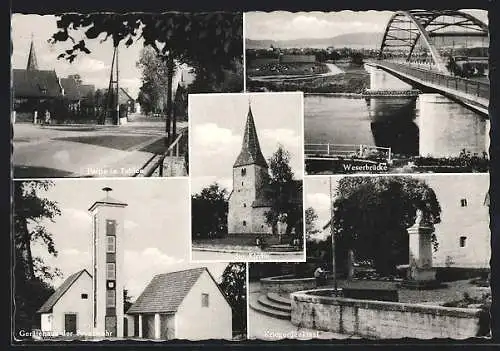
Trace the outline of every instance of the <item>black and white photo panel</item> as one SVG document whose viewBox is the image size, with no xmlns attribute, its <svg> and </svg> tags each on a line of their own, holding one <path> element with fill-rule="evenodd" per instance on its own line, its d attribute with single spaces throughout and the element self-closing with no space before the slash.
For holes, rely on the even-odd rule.
<svg viewBox="0 0 500 351">
<path fill-rule="evenodd" d="M 15 178 L 107 177 L 180 177 L 188 175 L 188 160 L 187 95 L 191 93 L 230 92 L 243 92 L 243 14 L 230 12 L 212 13 L 167 13 L 66 13 L 54 15 L 13 14 L 11 35 L 13 50 L 11 58 L 13 103 L 11 119 L 14 133 L 14 150 L 13 161 Z"/>
<path fill-rule="evenodd" d="M 245 12 L 246 87 L 248 91 L 303 91 L 305 111 L 305 171 L 307 175 L 334 174 L 432 173 L 456 173 L 487 172 L 489 160 L 489 128 L 488 110 L 490 91 L 488 55 L 489 45 L 488 12 L 484 10 L 465 9 L 459 10 L 434 10 L 417 9 L 402 11 L 274 12 Z"/>
<path fill-rule="evenodd" d="M 221 260 L 250 261 L 305 261 L 303 209 L 303 103 L 302 92 L 290 93 L 214 94 L 189 95 L 189 117 L 192 136 L 190 140 L 191 209 L 192 224 L 191 251 L 193 261 L 217 261 Z"/>
<path fill-rule="evenodd" d="M 264 340 L 301 339 L 400 339 L 405 338 L 428 339 L 464 339 L 490 336 L 490 311 L 491 301 L 490 279 L 489 176 L 485 174 L 443 174 L 419 175 L 400 175 L 308 177 L 304 180 L 307 260 L 303 263 L 249 263 L 249 338 Z"/>
<path fill-rule="evenodd" d="M 176 339 L 187 340 L 240 340 L 246 338 L 246 264 L 225 262 L 194 264 L 189 261 L 190 220 L 189 215 L 190 200 L 188 179 L 107 179 L 92 179 L 23 180 L 15 182 L 15 229 L 13 239 L 15 244 L 14 289 L 13 341 L 25 344 L 50 342 L 87 341 L 167 341 Z"/>
</svg>

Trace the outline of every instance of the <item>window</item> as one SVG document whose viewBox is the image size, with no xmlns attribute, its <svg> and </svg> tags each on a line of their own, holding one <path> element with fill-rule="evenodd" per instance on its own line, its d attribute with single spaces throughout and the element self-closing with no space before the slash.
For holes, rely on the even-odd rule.
<svg viewBox="0 0 500 351">
<path fill-rule="evenodd" d="M 114 220 L 106 220 L 106 235 L 116 236 L 116 221 Z"/>
<path fill-rule="evenodd" d="M 243 187 L 244 183 L 244 182 L 242 182 L 241 184 Z"/>
<path fill-rule="evenodd" d="M 88 294 L 84 293 L 81 294 L 81 299 L 88 299 Z"/>
<path fill-rule="evenodd" d="M 246 208 L 246 203 L 243 203 L 243 207 Z"/>
<path fill-rule="evenodd" d="M 115 278 L 116 270 L 115 263 L 107 263 L 106 266 L 107 270 L 106 271 L 106 279 L 109 280 L 114 280 Z"/>
<path fill-rule="evenodd" d="M 202 307 L 208 307 L 209 305 L 209 294 L 206 293 L 202 293 Z"/>
<path fill-rule="evenodd" d="M 115 307 L 116 290 L 107 290 L 106 293 L 106 306 L 109 307 Z"/>
<path fill-rule="evenodd" d="M 241 171 L 241 176 L 245 176 L 246 174 L 246 168 L 242 168 Z"/>
<path fill-rule="evenodd" d="M 462 248 L 466 246 L 466 241 L 467 237 L 465 236 L 461 236 L 460 239 L 460 247 L 462 247 Z"/>
<path fill-rule="evenodd" d="M 461 206 L 462 207 L 466 207 L 467 205 L 467 199 L 464 198 L 460 200 Z"/>
<path fill-rule="evenodd" d="M 246 226 L 246 221 L 243 221 L 243 226 Z"/>
<path fill-rule="evenodd" d="M 114 253 L 116 249 L 116 237 L 114 236 L 108 236 L 110 235 L 106 236 L 106 240 L 107 252 L 110 253 Z"/>
</svg>

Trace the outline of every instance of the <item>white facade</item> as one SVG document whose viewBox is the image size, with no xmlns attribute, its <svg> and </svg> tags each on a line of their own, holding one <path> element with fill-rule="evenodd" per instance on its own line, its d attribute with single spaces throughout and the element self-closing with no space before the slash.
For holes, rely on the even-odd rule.
<svg viewBox="0 0 500 351">
<path fill-rule="evenodd" d="M 58 300 L 53 307 L 51 313 L 41 313 L 41 331 L 49 333 L 51 336 L 66 335 L 65 314 L 76 314 L 76 333 L 79 335 L 91 335 L 92 329 L 92 279 L 87 272 L 83 272 L 79 277 Z"/>
<path fill-rule="evenodd" d="M 124 311 L 123 310 L 123 250 L 122 250 L 124 231 L 124 205 L 109 204 L 98 202 L 91 209 L 92 216 L 98 220 L 94 224 L 95 228 L 94 245 L 95 249 L 93 255 L 93 270 L 92 274 L 95 275 L 94 284 L 95 300 L 96 306 L 92 308 L 91 314 L 93 319 L 94 329 L 94 333 L 95 337 L 111 336 L 109 328 L 106 328 L 105 321 L 105 316 L 108 314 L 106 305 L 107 295 L 107 263 L 106 220 L 112 220 L 116 221 L 115 234 L 115 295 L 116 337 L 123 337 L 124 333 L 123 328 Z"/>
<path fill-rule="evenodd" d="M 441 223 L 435 225 L 435 233 L 440 247 L 433 255 L 433 267 L 488 268 L 491 252 L 489 221 L 489 207 L 485 201 L 489 186 L 489 174 L 465 174 L 450 176 L 435 176 L 424 179 L 434 190 L 441 207 Z"/>
<path fill-rule="evenodd" d="M 207 271 L 204 271 L 184 299 L 175 315 L 175 337 L 178 339 L 201 340 L 208 339 L 232 339 L 232 310 L 229 304 Z M 202 305 L 203 294 L 208 294 L 208 308 Z"/>
</svg>

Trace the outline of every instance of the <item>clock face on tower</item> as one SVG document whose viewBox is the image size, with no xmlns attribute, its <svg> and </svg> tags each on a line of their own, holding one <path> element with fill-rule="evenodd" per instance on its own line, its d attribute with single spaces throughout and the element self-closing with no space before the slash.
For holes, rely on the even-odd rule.
<svg viewBox="0 0 500 351">
<path fill-rule="evenodd" d="M 110 290 L 115 289 L 115 282 L 113 281 L 107 281 L 107 289 Z"/>
</svg>

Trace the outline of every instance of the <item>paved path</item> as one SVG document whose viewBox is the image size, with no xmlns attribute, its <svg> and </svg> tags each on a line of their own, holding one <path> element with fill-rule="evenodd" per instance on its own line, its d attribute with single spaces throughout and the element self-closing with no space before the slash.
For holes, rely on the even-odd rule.
<svg viewBox="0 0 500 351">
<path fill-rule="evenodd" d="M 131 117 L 131 122 L 122 126 L 66 125 L 44 127 L 39 125 L 25 124 L 19 123 L 14 125 L 14 153 L 13 157 L 14 169 L 15 178 L 74 177 L 122 177 L 131 176 L 136 172 L 156 153 L 161 153 L 165 149 L 163 145 L 165 125 L 164 121 L 158 120 L 149 120 L 144 117 Z M 178 130 L 186 128 L 187 122 L 180 122 L 176 124 Z"/>
<path fill-rule="evenodd" d="M 290 321 L 278 319 L 259 313 L 252 309 L 248 308 L 249 323 L 248 328 L 248 334 L 250 339 L 256 339 L 274 341 L 284 339 L 297 339 L 301 340 L 316 339 L 339 339 L 356 338 L 349 335 L 304 328 L 300 328 L 292 324 Z M 250 288 L 249 297 L 250 301 L 255 302 L 260 294 L 259 287 L 259 283 L 250 283 L 249 290 Z"/>
</svg>

